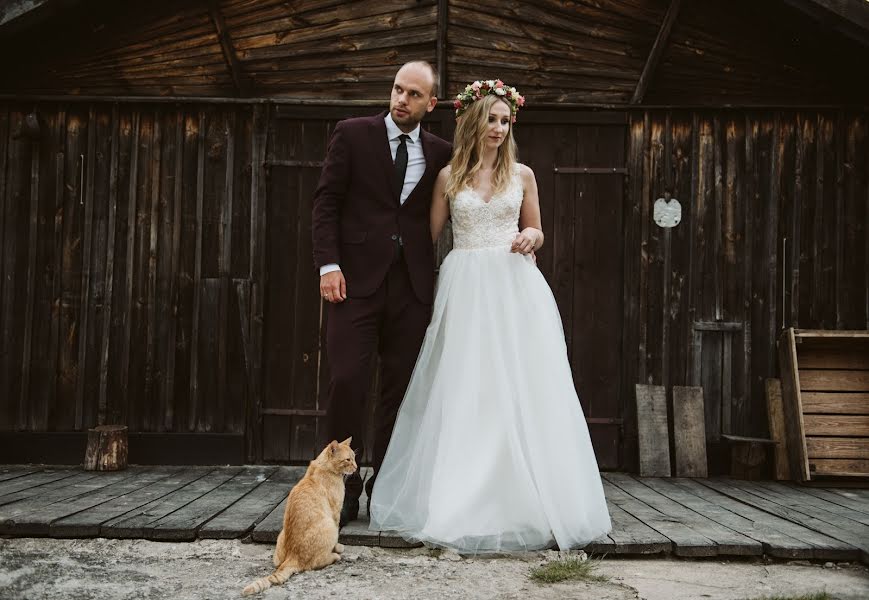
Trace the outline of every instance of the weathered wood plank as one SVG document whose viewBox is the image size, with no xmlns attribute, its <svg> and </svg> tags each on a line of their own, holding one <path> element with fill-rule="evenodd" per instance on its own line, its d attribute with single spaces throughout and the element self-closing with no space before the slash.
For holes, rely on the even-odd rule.
<svg viewBox="0 0 869 600">
<path fill-rule="evenodd" d="M 39 221 L 40 159 L 40 150 L 38 144 L 31 143 L 31 157 L 29 201 L 30 201 L 26 281 L 25 287 L 27 300 L 25 304 L 23 349 L 21 363 L 21 380 L 18 416 L 18 429 L 33 429 L 36 424 L 34 411 L 30 401 L 31 387 L 31 375 L 33 331 L 34 327 L 33 318 L 34 309 L 38 245 L 39 239 L 38 227 Z"/>
<path fill-rule="evenodd" d="M 64 515 L 59 515 L 48 520 L 48 516 L 54 515 L 70 506 L 80 502 L 83 497 L 99 492 L 104 488 L 131 478 L 142 469 L 132 468 L 125 471 L 108 473 L 79 472 L 62 482 L 56 482 L 51 490 L 39 494 L 35 497 L 25 498 L 13 503 L 0 507 L 0 533 L 14 533 L 18 535 L 47 535 L 49 521 Z M 39 514 L 43 509 L 47 512 Z"/>
<path fill-rule="evenodd" d="M 840 540 L 821 532 L 826 531 L 826 527 L 818 521 L 772 502 L 749 492 L 723 480 L 713 479 L 699 480 L 704 485 L 746 505 L 745 511 L 750 507 L 762 511 L 780 519 L 774 522 L 774 526 L 779 530 L 811 545 L 814 558 L 831 560 L 838 559 L 848 560 L 859 557 L 859 551 L 854 545 Z M 787 524 L 781 523 L 785 520 Z"/>
<path fill-rule="evenodd" d="M 150 156 L 146 166 L 150 185 L 150 203 L 147 230 L 143 227 L 140 245 L 142 252 L 139 259 L 143 267 L 147 263 L 147 278 L 142 282 L 144 289 L 139 291 L 139 297 L 145 299 L 146 305 L 141 317 L 145 321 L 144 330 L 144 384 L 141 399 L 141 411 L 143 427 L 147 431 L 159 430 L 164 416 L 156 411 L 161 405 L 159 390 L 155 397 L 155 331 L 158 324 L 157 285 L 158 241 L 158 229 L 161 203 L 160 174 L 163 136 L 160 110 L 155 110 L 152 116 L 153 121 Z"/>
<path fill-rule="evenodd" d="M 192 431 L 199 430 L 202 418 L 199 405 L 199 356 L 200 302 L 202 282 L 202 254 L 205 186 L 205 149 L 206 121 L 205 112 L 200 110 L 198 115 L 197 144 L 196 191 L 195 204 L 196 208 L 195 217 L 195 241 L 193 279 L 192 284 L 193 292 L 192 323 L 189 383 L 188 416 L 187 428 Z"/>
<path fill-rule="evenodd" d="M 831 391 L 854 392 L 869 391 L 869 371 L 845 370 L 825 370 L 805 369 L 799 368 L 799 378 L 801 391 Z"/>
<path fill-rule="evenodd" d="M 128 201 L 127 213 L 125 255 L 125 278 L 123 292 L 123 298 L 118 316 L 121 327 L 121 347 L 119 351 L 120 365 L 119 363 L 120 391 L 125 391 L 129 388 L 131 364 L 131 327 L 133 307 L 133 289 L 135 246 L 135 237 L 137 221 L 137 205 L 141 114 L 137 109 L 132 115 L 129 172 Z M 129 422 L 128 417 L 131 411 L 130 402 L 124 393 L 116 405 L 114 412 L 124 422 Z"/>
<path fill-rule="evenodd" d="M 85 180 L 79 183 L 85 188 L 82 197 L 84 216 L 81 267 L 81 282 L 80 289 L 81 297 L 78 330 L 78 371 L 76 379 L 75 402 L 75 430 L 81 430 L 85 424 L 84 420 L 85 404 L 84 391 L 86 375 L 88 338 L 87 338 L 91 298 L 91 286 L 90 282 L 92 262 L 91 258 L 92 248 L 94 204 L 94 177 L 96 157 L 96 110 L 91 104 L 87 122 L 87 146 L 86 165 L 82 172 L 87 174 Z"/>
<path fill-rule="evenodd" d="M 762 543 L 764 552 L 772 556 L 782 558 L 813 558 L 813 546 L 793 535 L 803 530 L 786 521 L 741 503 L 704 486 L 696 480 L 682 479 L 673 479 L 669 481 L 655 481 L 656 489 L 661 488 L 661 493 L 668 495 L 675 493 L 678 500 L 695 510 L 700 510 L 711 519 L 744 535 Z M 671 492 L 667 487 L 679 491 Z"/>
<path fill-rule="evenodd" d="M 810 462 L 810 468 L 813 475 L 836 476 L 852 476 L 869 477 L 869 460 L 859 459 L 812 459 Z"/>
<path fill-rule="evenodd" d="M 641 357 L 642 349 L 640 345 L 646 342 L 639 337 L 641 314 L 645 295 L 638 284 L 641 272 L 641 262 L 637 251 L 641 244 L 643 199 L 644 179 L 643 169 L 644 161 L 643 143 L 646 138 L 645 120 L 632 113 L 629 126 L 627 157 L 628 176 L 624 196 L 623 225 L 623 309 L 624 313 L 622 332 L 622 397 L 630 397 L 630 385 L 638 381 L 644 381 L 639 374 L 639 365 L 646 363 Z M 626 468 L 637 469 L 635 458 L 638 454 L 638 425 L 636 403 L 624 402 L 624 448 Z"/>
<path fill-rule="evenodd" d="M 861 438 L 829 437 L 807 437 L 806 440 L 808 456 L 810 460 L 818 458 L 839 458 L 862 459 L 869 459 L 869 440 Z"/>
<path fill-rule="evenodd" d="M 166 361 L 164 383 L 164 388 L 161 394 L 162 424 L 165 429 L 170 430 L 174 427 L 176 410 L 175 385 L 177 353 L 177 339 L 179 327 L 179 311 L 180 279 L 179 266 L 181 259 L 181 239 L 183 207 L 184 201 L 182 184 L 184 180 L 184 162 L 185 118 L 184 111 L 179 109 L 176 114 L 174 146 L 174 162 L 172 168 L 172 207 L 170 253 L 168 272 L 168 288 L 166 301 L 172 316 L 166 326 L 168 330 L 166 334 Z"/>
<path fill-rule="evenodd" d="M 627 493 L 663 514 L 683 524 L 697 534 L 711 541 L 717 554 L 740 555 L 760 555 L 762 551 L 761 544 L 754 540 L 706 517 L 704 513 L 694 511 L 677 501 L 659 492 L 646 483 L 647 479 L 636 479 L 626 474 L 616 473 L 607 473 L 606 479 L 619 487 Z M 650 482 L 666 480 L 655 480 L 648 478 Z M 678 543 L 674 542 L 677 546 L 676 552 L 679 553 Z"/>
<path fill-rule="evenodd" d="M 164 496 L 194 480 L 201 477 L 206 473 L 201 469 L 189 469 L 182 471 L 181 467 L 157 467 L 145 475 L 145 484 L 138 489 L 125 493 L 94 507 L 55 521 L 51 524 L 50 535 L 54 537 L 95 537 L 101 534 L 101 526 L 109 520 L 125 515 L 136 509 Z"/>
<path fill-rule="evenodd" d="M 130 472 L 124 472 L 122 477 L 120 473 L 117 480 L 92 491 L 69 499 L 63 502 L 57 502 L 33 511 L 29 511 L 16 517 L 14 524 L 8 527 L 7 532 L 19 535 L 46 535 L 65 536 L 64 528 L 54 532 L 53 522 L 98 506 L 106 502 L 135 492 L 163 476 L 162 474 L 155 475 L 147 469 L 134 469 Z M 105 482 L 105 475 L 99 475 L 88 482 L 96 484 Z"/>
<path fill-rule="evenodd" d="M 814 488 L 781 484 L 776 482 L 758 481 L 753 484 L 763 489 L 764 493 L 776 497 L 776 501 L 787 506 L 806 507 L 815 512 L 810 514 L 841 528 L 850 529 L 857 523 L 858 531 L 866 534 L 864 539 L 869 539 L 866 529 L 869 524 L 869 503 L 861 504 L 861 510 L 855 510 L 809 492 Z M 822 493 L 823 489 L 817 488 Z"/>
<path fill-rule="evenodd" d="M 283 525 L 283 517 L 287 499 L 285 498 L 276 506 L 275 506 L 269 514 L 257 524 L 251 534 L 251 540 L 258 542 L 262 542 L 275 543 Z M 288 489 L 287 494 L 290 494 Z"/>
<path fill-rule="evenodd" d="M 866 350 L 865 345 L 861 346 L 855 344 L 854 347 L 845 347 L 822 348 L 808 346 L 808 341 L 804 341 L 798 349 L 798 357 L 800 369 L 838 369 L 869 370 L 869 354 Z"/>
<path fill-rule="evenodd" d="M 348 545 L 376 546 L 396 548 L 405 548 L 416 547 L 420 545 L 407 542 L 393 532 L 382 532 L 369 530 L 370 522 L 368 517 L 363 517 L 360 513 L 360 518 L 342 527 L 339 534 L 339 542 Z"/>
<path fill-rule="evenodd" d="M 7 479 L 0 483 L 0 504 L 7 504 L 43 492 L 46 488 L 41 486 L 71 477 L 77 473 L 71 470 L 36 469 L 31 472 L 22 471 L 22 476 Z"/>
<path fill-rule="evenodd" d="M 612 502 L 608 502 L 608 508 L 612 524 L 612 529 L 608 536 L 615 544 L 612 551 L 616 554 L 647 554 L 670 553 L 672 549 L 672 541 L 657 531 Z"/>
<path fill-rule="evenodd" d="M 833 490 L 806 486 L 798 488 L 792 485 L 787 485 L 787 487 L 797 489 L 804 493 L 812 495 L 838 505 L 849 509 L 854 512 L 865 516 L 869 516 L 869 499 L 861 498 L 855 494 L 850 494 L 846 491 L 842 490 L 843 493 L 837 493 Z"/>
<path fill-rule="evenodd" d="M 655 386 L 636 384 L 636 397 L 640 468 L 638 473 L 642 476 L 669 476 L 671 472 L 670 466 L 668 422 L 665 389 L 661 386 Z"/>
<path fill-rule="evenodd" d="M 803 413 L 832 414 L 869 414 L 869 393 L 865 392 L 808 392 L 801 394 Z"/>
<path fill-rule="evenodd" d="M 707 537 L 695 531 L 681 522 L 675 520 L 624 491 L 614 483 L 609 480 L 609 473 L 604 473 L 604 488 L 607 499 L 658 532 L 670 539 L 673 545 L 673 553 L 679 556 L 713 556 L 717 554 L 717 545 Z"/>
<path fill-rule="evenodd" d="M 860 550 L 862 560 L 869 560 L 869 527 L 854 520 L 829 511 L 825 505 L 806 500 L 807 497 L 788 490 L 781 491 L 781 486 L 772 486 L 742 481 L 734 481 L 732 486 L 753 495 L 745 500 L 756 505 L 761 504 L 766 511 L 783 511 L 791 520 L 805 525 L 828 536 L 849 544 Z"/>
<path fill-rule="evenodd" d="M 304 474 L 305 467 L 279 467 L 261 473 L 265 480 L 251 492 L 233 504 L 218 516 L 204 524 L 198 532 L 199 538 L 209 538 L 222 539 L 239 537 L 248 533 L 277 506 Z"/>
<path fill-rule="evenodd" d="M 695 386 L 673 386 L 673 394 L 675 471 L 677 477 L 707 477 L 707 468 L 705 421 L 703 397 L 703 388 Z"/>
<path fill-rule="evenodd" d="M 147 539 L 160 540 L 192 541 L 196 536 L 199 528 L 230 505 L 253 490 L 265 480 L 264 474 L 272 470 L 267 467 L 250 467 L 232 474 L 230 479 L 181 508 L 148 525 L 144 532 Z"/>
<path fill-rule="evenodd" d="M 818 435 L 825 436 L 850 436 L 869 437 L 869 415 L 837 415 L 815 414 L 803 414 L 805 437 Z"/>
<path fill-rule="evenodd" d="M 804 435 L 803 412 L 801 404 L 801 395 L 800 382 L 798 378 L 796 346 L 792 329 L 786 329 L 778 339 L 779 366 L 780 366 L 785 428 L 786 432 L 790 474 L 793 479 L 803 481 L 810 479 L 810 475 Z"/>
<path fill-rule="evenodd" d="M 776 480 L 790 480 L 790 469 L 787 450 L 787 437 L 785 429 L 784 413 L 781 380 L 769 377 L 766 381 L 766 400 L 770 437 L 776 444 L 774 451 L 775 458 L 774 475 Z"/>
<path fill-rule="evenodd" d="M 119 197 L 119 182 L 120 124 L 118 108 L 115 104 L 112 108 L 111 123 L 111 135 L 109 179 L 107 242 L 105 261 L 105 281 L 104 306 L 101 343 L 99 361 L 99 392 L 96 425 L 102 425 L 107 424 L 108 410 L 108 378 L 112 315 L 114 303 L 114 269 L 117 217 Z"/>
<path fill-rule="evenodd" d="M 43 467 L 18 465 L 12 465 L 10 466 L 6 466 L 0 467 L 0 482 L 6 481 L 35 473 L 43 470 Z M 0 488 L 0 494 L 2 494 L 2 488 Z"/>
<path fill-rule="evenodd" d="M 147 538 L 152 524 L 182 508 L 211 491 L 238 473 L 241 469 L 235 467 L 231 468 L 217 469 L 207 467 L 203 469 L 203 476 L 179 488 L 172 492 L 130 512 L 110 520 L 102 525 L 100 531 L 100 536 L 115 538 Z"/>
</svg>

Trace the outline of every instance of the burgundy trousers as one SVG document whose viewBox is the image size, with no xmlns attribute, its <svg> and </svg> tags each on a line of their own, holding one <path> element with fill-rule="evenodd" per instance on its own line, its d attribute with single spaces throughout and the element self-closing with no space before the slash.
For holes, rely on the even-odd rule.
<svg viewBox="0 0 869 600">
<path fill-rule="evenodd" d="M 406 264 L 401 251 L 397 248 L 395 257 L 386 277 L 374 294 L 363 298 L 350 297 L 351 289 L 344 302 L 329 305 L 326 339 L 326 349 L 330 370 L 328 439 L 343 440 L 352 435 L 352 445 L 359 457 L 363 453 L 367 426 L 365 411 L 374 353 L 378 353 L 381 360 L 381 393 L 374 412 L 375 432 L 372 462 L 375 477 L 384 458 L 398 411 L 408 385 L 431 315 L 431 305 L 419 301 L 412 288 Z M 346 481 L 346 498 L 359 498 L 362 490 L 362 479 L 355 475 Z M 374 480 L 372 476 L 366 486 L 370 494 Z"/>
</svg>

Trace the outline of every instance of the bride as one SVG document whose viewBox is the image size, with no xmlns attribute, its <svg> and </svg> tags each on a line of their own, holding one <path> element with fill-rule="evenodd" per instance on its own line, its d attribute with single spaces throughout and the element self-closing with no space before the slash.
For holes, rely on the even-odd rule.
<svg viewBox="0 0 869 600">
<path fill-rule="evenodd" d="M 454 245 L 441 266 L 432 317 L 370 500 L 371 529 L 395 531 L 407 539 L 468 553 L 532 550 L 556 545 L 562 549 L 581 547 L 610 530 L 610 521 L 594 453 L 568 362 L 562 324 L 553 295 L 530 254 L 543 245 L 537 187 L 532 169 L 517 162 L 512 126 L 525 98 L 499 80 L 473 82 L 455 100 L 457 123 L 453 160 L 437 176 L 431 209 L 431 238 L 437 240 L 448 217 L 452 219 Z"/>
</svg>

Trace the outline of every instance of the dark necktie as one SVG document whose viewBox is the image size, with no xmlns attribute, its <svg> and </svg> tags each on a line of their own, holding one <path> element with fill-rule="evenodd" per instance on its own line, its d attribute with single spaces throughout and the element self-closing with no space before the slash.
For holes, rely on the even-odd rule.
<svg viewBox="0 0 869 600">
<path fill-rule="evenodd" d="M 400 201 L 402 191 L 408 162 L 408 152 L 406 142 L 411 138 L 406 134 L 402 134 L 398 137 L 400 142 L 397 150 L 394 164 L 395 170 L 395 184 L 396 195 Z"/>
</svg>

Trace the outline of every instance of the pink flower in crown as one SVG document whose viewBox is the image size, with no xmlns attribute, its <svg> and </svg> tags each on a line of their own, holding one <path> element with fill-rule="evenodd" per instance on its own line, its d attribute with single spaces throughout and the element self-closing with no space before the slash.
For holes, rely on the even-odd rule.
<svg viewBox="0 0 869 600">
<path fill-rule="evenodd" d="M 462 104 L 462 101 L 458 99 L 457 98 L 454 102 L 454 108 L 457 109 L 461 108 Z"/>
<path fill-rule="evenodd" d="M 524 96 L 518 95 L 517 98 L 517 103 L 519 107 L 524 106 L 525 100 Z"/>
<path fill-rule="evenodd" d="M 494 87 L 497 88 L 502 88 L 504 85 L 504 83 L 499 79 L 500 80 L 496 80 L 495 83 Z"/>
<path fill-rule="evenodd" d="M 479 90 L 481 86 L 481 82 L 479 81 L 475 81 L 471 86 L 471 87 L 474 91 L 478 91 Z"/>
</svg>

